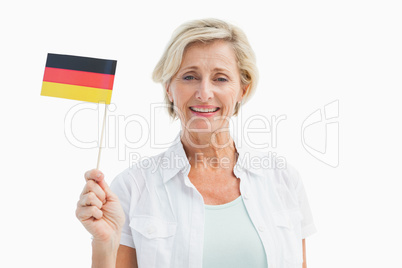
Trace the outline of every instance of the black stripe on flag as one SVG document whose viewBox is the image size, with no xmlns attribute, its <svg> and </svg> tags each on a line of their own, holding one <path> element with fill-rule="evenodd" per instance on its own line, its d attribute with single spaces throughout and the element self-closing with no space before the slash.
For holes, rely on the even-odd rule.
<svg viewBox="0 0 402 268">
<path fill-rule="evenodd" d="M 117 62 L 116 60 L 110 60 L 94 58 L 85 57 L 77 56 L 56 54 L 48 53 L 46 67 L 74 70 L 98 73 L 115 75 L 116 66 Z"/>
</svg>

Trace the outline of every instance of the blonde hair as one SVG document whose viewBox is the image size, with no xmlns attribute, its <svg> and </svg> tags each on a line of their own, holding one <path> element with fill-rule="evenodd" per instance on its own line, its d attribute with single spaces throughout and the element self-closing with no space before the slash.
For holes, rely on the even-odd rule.
<svg viewBox="0 0 402 268">
<path fill-rule="evenodd" d="M 172 102 L 169 100 L 166 89 L 169 84 L 171 79 L 177 72 L 181 65 L 183 55 L 187 47 L 195 42 L 208 43 L 217 40 L 223 40 L 229 42 L 233 47 L 236 56 L 241 78 L 242 84 L 248 86 L 247 90 L 243 98 L 242 103 L 246 103 L 249 98 L 254 94 L 258 80 L 258 72 L 255 55 L 244 32 L 238 27 L 218 19 L 213 18 L 188 21 L 180 26 L 174 31 L 170 40 L 161 58 L 153 71 L 152 78 L 154 82 L 161 83 L 165 91 L 165 101 L 168 108 L 168 112 L 172 119 L 176 118 Z M 236 103 L 233 115 L 237 115 L 241 104 Z"/>
</svg>

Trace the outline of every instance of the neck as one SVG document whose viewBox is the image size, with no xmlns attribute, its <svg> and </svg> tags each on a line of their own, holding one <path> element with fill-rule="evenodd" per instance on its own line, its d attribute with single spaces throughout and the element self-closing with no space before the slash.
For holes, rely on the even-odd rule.
<svg viewBox="0 0 402 268">
<path fill-rule="evenodd" d="M 198 168 L 212 170 L 225 168 L 232 169 L 237 161 L 237 154 L 233 139 L 228 132 L 210 132 L 198 133 L 184 131 L 181 136 L 181 141 L 189 162 L 192 168 Z"/>
</svg>

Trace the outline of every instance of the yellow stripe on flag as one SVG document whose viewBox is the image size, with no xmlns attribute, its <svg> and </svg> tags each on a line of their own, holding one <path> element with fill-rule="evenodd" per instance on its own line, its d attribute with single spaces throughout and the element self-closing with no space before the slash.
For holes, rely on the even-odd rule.
<svg viewBox="0 0 402 268">
<path fill-rule="evenodd" d="M 56 97 L 77 100 L 92 102 L 98 103 L 101 102 L 105 102 L 106 104 L 110 104 L 112 92 L 112 90 L 96 88 L 81 86 L 48 82 L 43 81 L 41 95 L 46 96 Z"/>
</svg>

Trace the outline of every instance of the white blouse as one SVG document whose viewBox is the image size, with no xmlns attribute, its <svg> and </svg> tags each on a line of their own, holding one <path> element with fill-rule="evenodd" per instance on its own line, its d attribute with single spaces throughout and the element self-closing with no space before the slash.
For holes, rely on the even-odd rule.
<svg viewBox="0 0 402 268">
<path fill-rule="evenodd" d="M 202 268 L 205 214 L 203 197 L 189 180 L 188 175 L 191 168 L 181 142 L 179 133 L 170 147 L 164 152 L 149 158 L 144 158 L 118 175 L 111 184 L 112 191 L 118 195 L 126 216 L 126 220 L 122 232 L 120 244 L 131 247 L 136 249 L 139 268 Z M 233 171 L 235 175 L 240 181 L 240 191 L 249 216 L 258 233 L 263 244 L 269 268 L 300 268 L 303 261 L 302 239 L 307 237 L 317 232 L 303 184 L 298 172 L 288 163 L 283 168 L 262 168 L 254 164 L 267 157 L 267 153 L 262 152 L 251 149 L 246 146 L 239 146 L 234 136 L 235 146 L 239 156 Z"/>
</svg>

